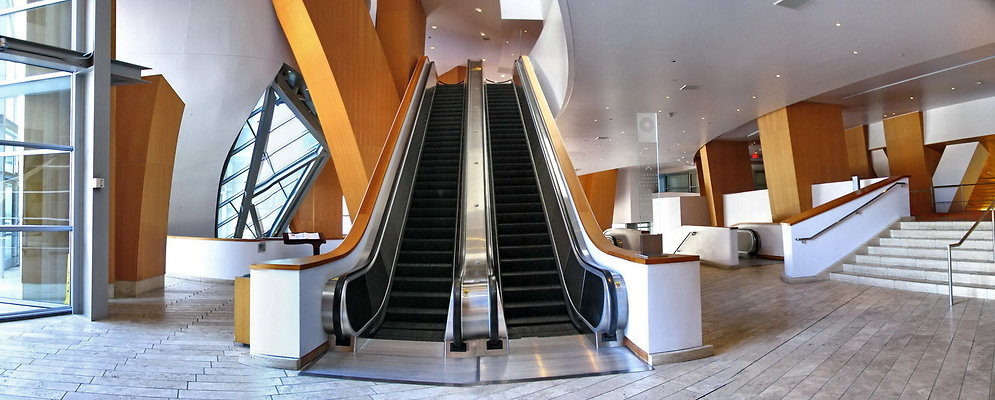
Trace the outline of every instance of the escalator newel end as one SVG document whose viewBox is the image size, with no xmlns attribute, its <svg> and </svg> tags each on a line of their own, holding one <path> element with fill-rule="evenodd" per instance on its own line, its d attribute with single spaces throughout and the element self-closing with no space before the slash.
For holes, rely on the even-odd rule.
<svg viewBox="0 0 995 400">
<path fill-rule="evenodd" d="M 503 341 L 499 339 L 493 339 L 487 341 L 486 345 L 487 350 L 496 350 L 503 349 Z"/>
<path fill-rule="evenodd" d="M 453 352 L 467 352 L 468 348 L 466 343 L 464 342 L 457 343 L 453 341 L 450 345 L 450 351 Z"/>
</svg>

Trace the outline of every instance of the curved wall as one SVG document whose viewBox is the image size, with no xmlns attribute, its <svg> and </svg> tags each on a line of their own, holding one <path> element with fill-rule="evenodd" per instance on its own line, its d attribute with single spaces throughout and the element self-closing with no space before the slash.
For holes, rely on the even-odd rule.
<svg viewBox="0 0 995 400">
<path fill-rule="evenodd" d="M 147 74 L 163 74 L 186 105 L 178 137 L 170 198 L 169 235 L 213 237 L 217 190 L 223 163 L 238 131 L 264 90 L 284 63 L 294 66 L 293 56 L 269 0 L 117 0 L 117 59 L 153 68 Z"/>
<path fill-rule="evenodd" d="M 569 62 L 567 21 L 564 16 L 566 10 L 561 10 L 560 2 L 552 1 L 543 24 L 543 28 L 541 33 L 529 55 L 535 64 L 536 73 L 553 114 L 557 116 L 567 100 L 570 77 L 569 72 Z"/>
</svg>

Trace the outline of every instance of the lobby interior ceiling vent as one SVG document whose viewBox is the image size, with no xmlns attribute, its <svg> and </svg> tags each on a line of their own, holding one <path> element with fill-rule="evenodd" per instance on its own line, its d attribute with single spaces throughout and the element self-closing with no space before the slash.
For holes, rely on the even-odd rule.
<svg viewBox="0 0 995 400">
<path fill-rule="evenodd" d="M 686 84 L 682 86 L 681 85 L 680 91 L 691 91 L 700 89 L 702 87 L 699 85 L 694 85 Z"/>
<path fill-rule="evenodd" d="M 611 139 L 607 136 L 599 136 L 595 137 L 595 140 L 604 140 Z"/>
<path fill-rule="evenodd" d="M 797 9 L 801 7 L 811 0 L 776 0 L 773 4 L 775 5 L 793 9 Z"/>
</svg>

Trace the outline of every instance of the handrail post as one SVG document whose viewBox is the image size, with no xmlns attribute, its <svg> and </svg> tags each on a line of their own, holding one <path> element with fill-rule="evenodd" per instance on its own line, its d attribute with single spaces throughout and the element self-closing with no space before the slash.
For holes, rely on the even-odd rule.
<svg viewBox="0 0 995 400">
<path fill-rule="evenodd" d="M 948 275 L 948 304 L 952 309 L 953 303 L 953 290 L 952 267 L 952 245 L 948 243 L 947 247 Z"/>
<path fill-rule="evenodd" d="M 989 207 L 989 212 L 991 213 L 992 229 L 993 253 L 993 262 L 995 262 L 995 210 L 991 207 Z"/>
</svg>

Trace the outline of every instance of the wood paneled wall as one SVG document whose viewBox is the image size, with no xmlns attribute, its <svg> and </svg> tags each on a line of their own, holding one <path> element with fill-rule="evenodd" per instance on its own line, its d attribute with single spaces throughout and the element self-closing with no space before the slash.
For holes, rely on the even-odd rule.
<svg viewBox="0 0 995 400">
<path fill-rule="evenodd" d="M 438 82 L 446 84 L 454 84 L 459 83 L 465 81 L 467 74 L 467 70 L 466 66 L 457 66 L 443 74 L 438 77 Z"/>
<path fill-rule="evenodd" d="M 376 163 L 400 100 L 397 86 L 378 34 L 363 0 L 273 0 L 276 13 L 303 75 L 307 78 L 309 89 L 330 148 L 339 182 L 351 214 L 357 213 L 372 170 Z M 322 174 L 331 173 L 332 169 L 326 169 Z"/>
<path fill-rule="evenodd" d="M 700 150 L 701 167 L 703 187 L 701 186 L 702 193 L 707 199 L 711 224 L 715 226 L 724 226 L 724 216 L 723 195 L 754 190 L 755 188 L 750 160 L 749 142 L 713 141 L 708 143 Z"/>
<path fill-rule="evenodd" d="M 760 117 L 758 122 L 764 155 L 764 163 L 773 220 L 777 222 L 808 209 L 812 208 L 811 184 L 848 180 L 850 176 L 846 145 L 843 132 L 842 107 L 837 105 L 801 102 Z"/>
<path fill-rule="evenodd" d="M 377 5 L 377 21 L 376 28 L 391 71 L 398 95 L 402 96 L 418 58 L 424 55 L 426 16 L 420 0 L 378 0 Z"/>
<path fill-rule="evenodd" d="M 111 200 L 113 233 L 112 239 L 114 255 L 112 267 L 116 281 L 137 281 L 163 275 L 165 271 L 165 250 L 170 190 L 176 145 L 184 104 L 162 75 L 144 77 L 150 84 L 116 87 L 116 109 L 112 142 L 112 175 L 108 185 L 113 188 Z"/>
<path fill-rule="evenodd" d="M 335 160 L 330 160 L 324 170 L 328 172 L 320 175 L 303 201 L 292 219 L 290 229 L 294 232 L 321 232 L 325 238 L 339 238 L 343 237 L 342 226 L 342 201 L 343 193 L 333 164 Z"/>
<path fill-rule="evenodd" d="M 884 120 L 884 126 L 890 172 L 892 176 L 910 175 L 909 185 L 911 206 L 911 212 L 913 216 L 923 216 L 933 214 L 932 177 L 942 151 L 924 145 L 923 122 L 921 111 L 890 118 Z"/>
<path fill-rule="evenodd" d="M 868 131 L 866 125 L 856 127 L 844 130 L 844 137 L 846 145 L 849 170 L 851 176 L 858 176 L 862 179 L 868 179 L 877 177 L 872 168 L 870 152 L 868 148 Z"/>
<path fill-rule="evenodd" d="M 590 204 L 595 217 L 602 230 L 611 228 L 614 211 L 616 194 L 618 169 L 613 169 L 604 171 L 588 174 L 578 176 L 586 197 Z"/>
</svg>

